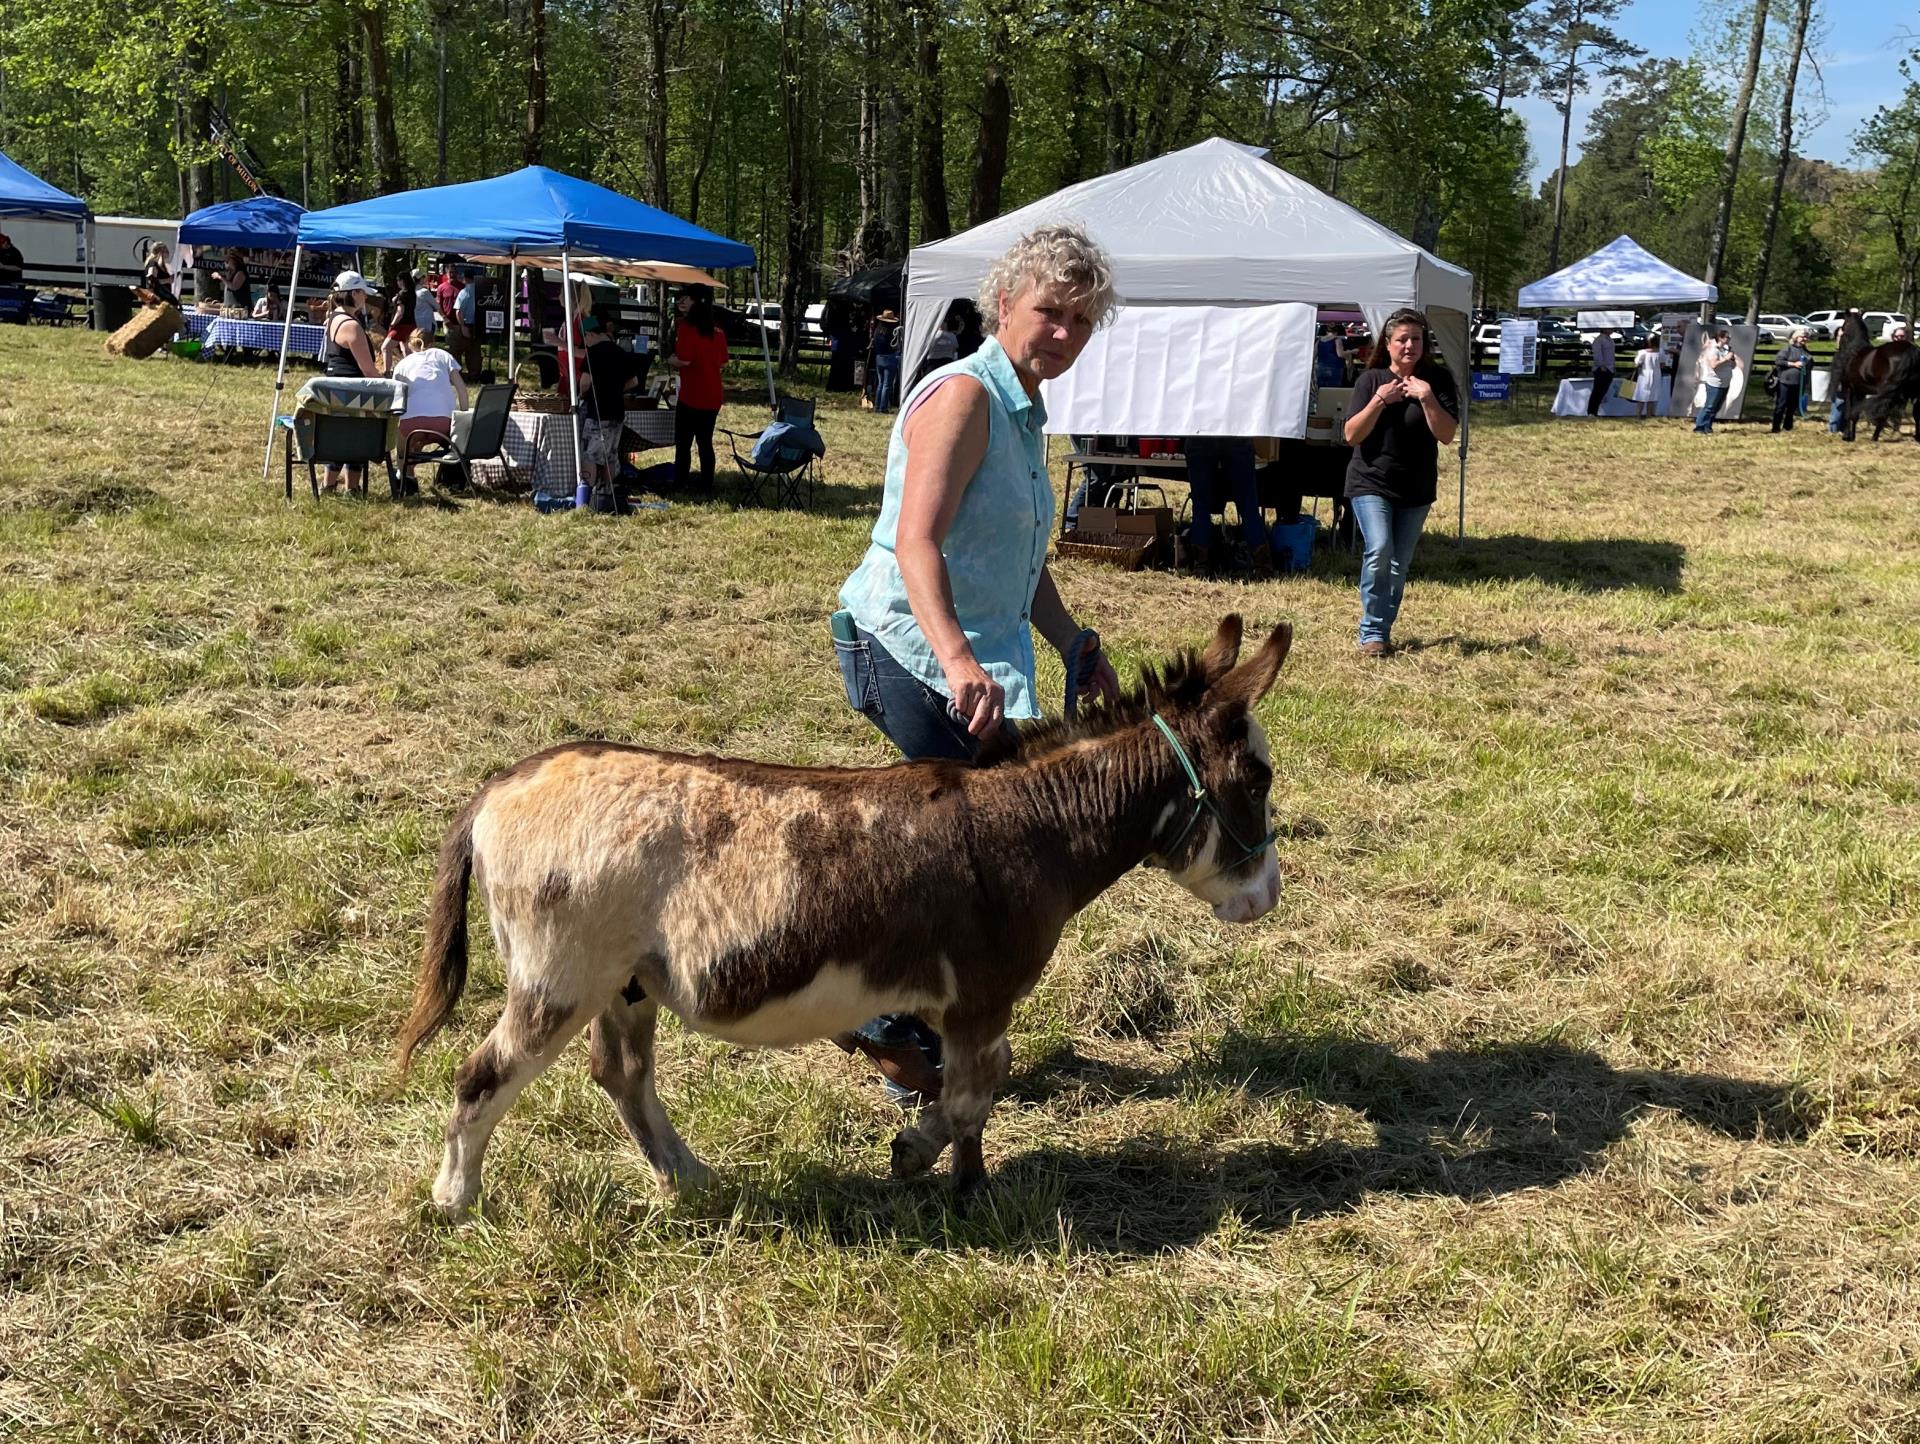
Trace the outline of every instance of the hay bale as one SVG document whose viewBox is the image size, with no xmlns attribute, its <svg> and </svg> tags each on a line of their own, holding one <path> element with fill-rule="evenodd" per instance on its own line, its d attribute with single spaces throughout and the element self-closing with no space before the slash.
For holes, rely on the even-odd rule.
<svg viewBox="0 0 1920 1444">
<path fill-rule="evenodd" d="M 164 304 L 144 307 L 105 341 L 105 350 L 111 355 L 142 359 L 165 347 L 182 326 L 182 316 L 176 307 Z"/>
</svg>

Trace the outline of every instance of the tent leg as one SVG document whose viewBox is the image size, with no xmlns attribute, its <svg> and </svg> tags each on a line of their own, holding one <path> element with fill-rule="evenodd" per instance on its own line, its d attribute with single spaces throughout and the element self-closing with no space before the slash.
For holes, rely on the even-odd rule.
<svg viewBox="0 0 1920 1444">
<path fill-rule="evenodd" d="M 507 327 L 508 331 L 507 352 L 507 379 L 510 384 L 515 381 L 515 364 L 518 304 L 518 269 L 517 250 L 510 254 L 510 269 L 509 292 L 507 307 Z"/>
<path fill-rule="evenodd" d="M 302 248 L 297 242 L 293 256 L 289 287 L 283 322 L 283 338 L 279 354 L 263 457 L 262 480 L 269 476 L 276 427 L 278 423 L 280 397 L 283 390 L 293 315 L 302 258 Z"/>
<path fill-rule="evenodd" d="M 562 250 L 563 281 L 563 320 L 561 340 L 569 382 L 571 409 L 570 421 L 576 474 L 576 493 L 585 480 L 579 421 L 579 368 L 572 351 L 573 309 L 572 279 L 569 252 Z"/>
<path fill-rule="evenodd" d="M 1467 417 L 1471 403 L 1462 405 L 1462 414 L 1459 456 L 1458 509 L 1456 542 L 1464 542 L 1464 509 L 1465 505 L 1469 423 Z"/>
<path fill-rule="evenodd" d="M 773 371 L 767 346 L 764 319 L 764 305 L 761 293 L 760 273 L 757 263 L 753 270 L 755 298 L 759 323 L 760 344 L 765 365 L 770 407 L 777 411 L 778 405 Z M 783 325 L 792 323 L 783 319 Z"/>
</svg>

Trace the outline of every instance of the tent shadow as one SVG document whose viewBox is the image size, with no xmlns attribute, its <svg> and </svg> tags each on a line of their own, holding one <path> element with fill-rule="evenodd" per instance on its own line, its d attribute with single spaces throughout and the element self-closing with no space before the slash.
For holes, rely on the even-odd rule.
<svg viewBox="0 0 1920 1444">
<path fill-rule="evenodd" d="M 1567 590 L 1591 593 L 1636 589 L 1665 593 L 1681 591 L 1686 549 L 1679 543 L 1626 538 L 1548 539 L 1509 534 L 1422 546 L 1413 576 L 1416 584 L 1472 584 L 1487 581 L 1537 581 Z"/>
<path fill-rule="evenodd" d="M 1238 1227 L 1278 1233 L 1300 1221 L 1355 1210 L 1371 1195 L 1434 1196 L 1473 1202 L 1560 1184 L 1599 1167 L 1608 1149 L 1649 1113 L 1665 1110 L 1725 1137 L 1803 1139 L 1818 1121 L 1810 1101 L 1792 1085 L 1658 1070 L 1618 1070 L 1594 1053 L 1553 1042 L 1505 1044 L 1409 1057 L 1378 1044 L 1341 1038 L 1229 1036 L 1212 1050 L 1163 1073 L 1086 1060 L 1068 1048 L 1018 1071 L 1002 1104 L 1073 1102 L 1089 1113 L 1122 1100 L 1190 1098 L 1197 1089 L 1240 1095 L 1243 1105 L 1302 1111 L 1314 1104 L 1351 1108 L 1372 1131 L 1371 1141 L 1211 1143 L 1183 1125 L 1092 1148 L 1040 1147 L 1004 1160 L 978 1198 L 956 1206 L 942 1177 L 908 1184 L 808 1167 L 772 1189 L 735 1200 L 735 1211 L 773 1222 L 803 1222 L 846 1245 L 896 1247 L 1070 1248 L 1096 1254 L 1148 1255 L 1197 1243 L 1232 1218 Z"/>
</svg>

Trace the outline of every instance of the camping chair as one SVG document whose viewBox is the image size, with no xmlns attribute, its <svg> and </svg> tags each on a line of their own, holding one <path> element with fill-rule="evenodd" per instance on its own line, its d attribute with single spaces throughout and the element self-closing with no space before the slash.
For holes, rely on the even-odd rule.
<svg viewBox="0 0 1920 1444">
<path fill-rule="evenodd" d="M 87 319 L 88 313 L 85 303 L 69 294 L 61 292 L 51 292 L 37 295 L 31 303 L 31 318 L 57 326 Z"/>
<path fill-rule="evenodd" d="M 516 387 L 511 383 L 480 385 L 470 410 L 456 412 L 451 419 L 451 433 L 442 437 L 430 432 L 417 432 L 406 441 L 424 445 L 400 458 L 403 466 L 429 462 L 438 463 L 443 477 L 449 464 L 457 466 L 466 485 L 472 487 L 471 463 L 481 461 L 498 463 L 506 472 L 510 482 L 517 487 L 526 486 L 503 448 Z"/>
<path fill-rule="evenodd" d="M 25 323 L 30 319 L 32 300 L 30 293 L 23 287 L 11 285 L 0 285 L 0 321 Z"/>
<path fill-rule="evenodd" d="M 316 466 L 366 466 L 378 461 L 386 467 L 390 494 L 397 500 L 401 489 L 390 458 L 398 439 L 398 423 L 405 404 L 405 383 L 382 378 L 338 378 L 319 376 L 306 381 L 297 395 L 294 414 L 283 422 L 290 433 L 285 462 L 285 497 L 292 501 L 295 462 L 306 465 L 314 499 L 321 494 Z"/>
<path fill-rule="evenodd" d="M 742 506 L 756 503 L 764 490 L 772 486 L 775 507 L 795 503 L 810 510 L 815 487 L 819 481 L 816 454 L 802 445 L 780 445 L 766 461 L 753 459 L 759 437 L 717 428 L 727 438 L 733 459 L 745 485 L 740 501 Z M 775 408 L 774 421 L 814 429 L 816 401 L 783 395 Z"/>
</svg>

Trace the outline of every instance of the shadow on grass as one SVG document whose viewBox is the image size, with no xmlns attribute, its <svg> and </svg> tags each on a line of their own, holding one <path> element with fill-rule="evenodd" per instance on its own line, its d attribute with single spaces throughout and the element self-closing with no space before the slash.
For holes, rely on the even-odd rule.
<svg viewBox="0 0 1920 1444">
<path fill-rule="evenodd" d="M 1572 591 L 1597 592 L 1637 589 L 1673 594 L 1681 589 L 1686 550 L 1679 543 L 1618 538 L 1556 540 L 1509 534 L 1490 537 L 1468 537 L 1461 541 L 1431 539 L 1420 550 L 1414 574 L 1414 583 L 1467 584 L 1488 581 L 1533 580 Z"/>
<path fill-rule="evenodd" d="M 1371 1143 L 1328 1141 L 1295 1148 L 1268 1142 L 1213 1143 L 1179 1132 L 1145 1135 L 1095 1149 L 1040 1148 L 1014 1157 L 993 1173 L 984 1192 L 964 1207 L 950 1203 L 943 1177 L 909 1184 L 808 1169 L 772 1190 L 735 1199 L 736 1214 L 808 1226 L 849 1245 L 990 1247 L 1017 1250 L 1063 1246 L 1094 1253 L 1147 1254 L 1195 1244 L 1228 1220 L 1269 1233 L 1303 1220 L 1356 1209 L 1372 1194 L 1439 1196 L 1475 1201 L 1559 1184 L 1594 1169 L 1642 1116 L 1660 1109 L 1732 1138 L 1801 1139 L 1815 1123 L 1809 1103 L 1791 1086 L 1701 1074 L 1615 1069 L 1596 1054 L 1555 1043 L 1509 1044 L 1409 1058 L 1377 1044 L 1324 1037 L 1270 1038 L 1231 1035 L 1209 1054 L 1161 1074 L 1114 1067 L 1064 1051 L 1017 1072 L 1003 1102 L 1042 1103 L 1075 1094 L 1085 1109 L 1136 1098 L 1186 1099 L 1211 1090 L 1240 1092 L 1256 1104 L 1332 1104 L 1356 1110 L 1374 1129 Z"/>
</svg>

